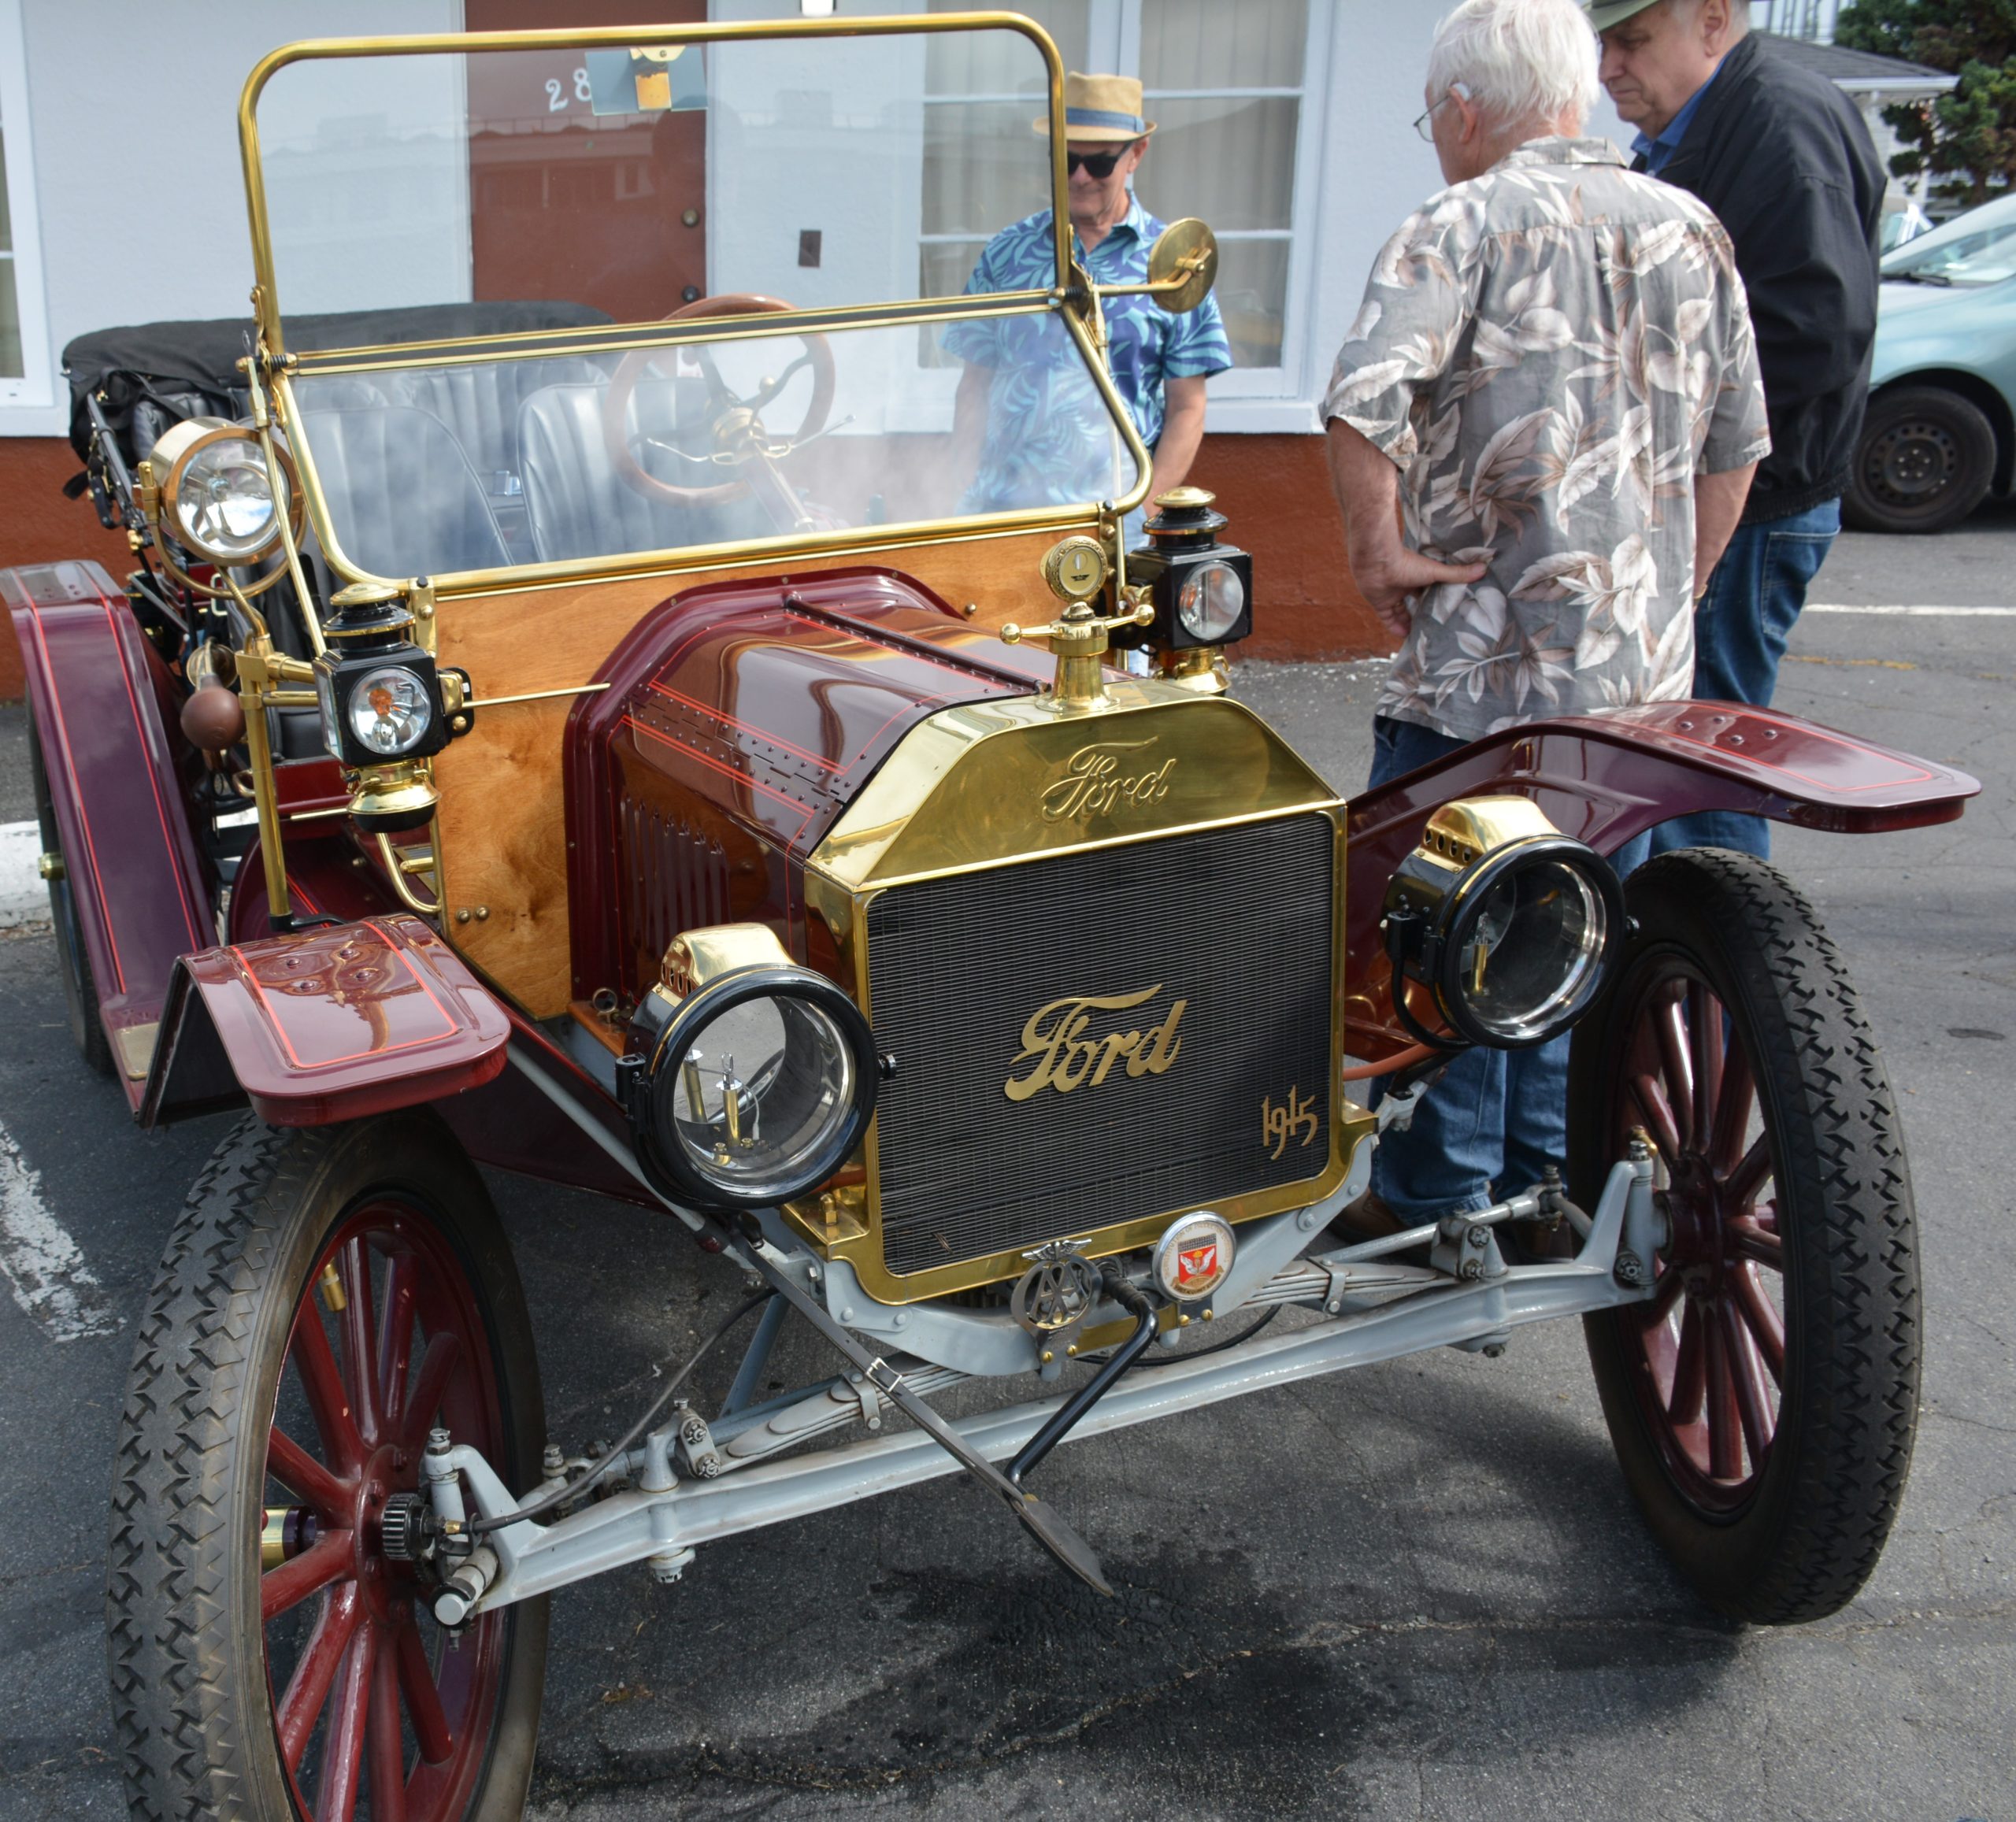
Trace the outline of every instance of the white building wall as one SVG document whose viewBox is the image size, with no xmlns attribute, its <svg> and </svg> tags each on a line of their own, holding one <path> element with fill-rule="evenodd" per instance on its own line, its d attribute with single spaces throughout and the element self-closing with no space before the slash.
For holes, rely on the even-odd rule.
<svg viewBox="0 0 2016 1822">
<path fill-rule="evenodd" d="M 23 0 L 22 18 L 50 363 L 72 337 L 100 328 L 131 322 L 248 314 L 252 268 L 236 129 L 236 104 L 244 76 L 259 57 L 281 43 L 314 36 L 460 29 L 461 0 Z M 0 435 L 55 435 L 68 426 L 60 384 L 54 408 L 0 411 Z"/>
<path fill-rule="evenodd" d="M 297 37 L 458 29 L 461 0 L 22 0 L 50 362 L 73 335 L 107 325 L 158 319 L 226 317 L 246 312 L 252 270 L 235 128 L 235 103 L 246 71 L 267 49 Z M 1302 300 L 1277 397 L 1231 396 L 1238 386 L 1223 387 L 1210 414 L 1213 430 L 1313 431 L 1330 363 L 1354 315 L 1378 246 L 1440 181 L 1432 150 L 1413 133 L 1439 0 L 1309 0 L 1318 20 L 1330 24 L 1325 94 L 1311 97 L 1303 131 L 1317 136 L 1312 229 L 1299 274 Z M 0 435 L 59 435 L 68 416 L 61 404 L 47 410 L 0 409 Z M 738 14 L 783 11 L 779 0 L 722 0 Z M 1629 138 L 1605 102 L 1591 130 Z M 802 291 L 813 276 L 793 268 L 776 276 Z M 841 10 L 870 10 L 870 0 L 838 0 Z M 843 174 L 808 173 L 813 189 Z M 565 0 L 554 0 L 556 22 L 566 17 Z"/>
</svg>

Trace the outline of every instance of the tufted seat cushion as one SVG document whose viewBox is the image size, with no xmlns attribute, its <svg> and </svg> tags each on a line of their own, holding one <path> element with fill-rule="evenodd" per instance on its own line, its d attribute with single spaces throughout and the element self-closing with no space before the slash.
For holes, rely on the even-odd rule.
<svg viewBox="0 0 2016 1822">
<path fill-rule="evenodd" d="M 378 576 L 404 577 L 507 566 L 512 560 L 476 473 L 453 432 L 433 413 L 409 406 L 389 406 L 303 413 L 303 429 L 340 546 L 353 563 Z"/>
<path fill-rule="evenodd" d="M 605 444 L 601 416 L 606 387 L 597 384 L 551 386 L 528 397 L 521 411 L 519 439 L 525 493 L 538 558 L 545 561 L 583 559 L 612 554 L 672 549 L 765 535 L 769 528 L 747 498 L 694 506 L 645 498 L 619 476 Z M 640 383 L 631 402 L 628 426 L 634 435 L 640 422 L 668 443 L 682 443 L 675 430 L 677 380 Z M 733 478 L 733 470 L 680 463 L 661 454 L 645 457 L 661 473 L 676 465 L 682 482 L 700 486 Z"/>
<path fill-rule="evenodd" d="M 553 384 L 598 384 L 605 377 L 597 365 L 583 357 L 561 357 L 533 361 L 500 361 L 410 371 L 384 376 L 391 398 L 430 412 L 447 425 L 458 439 L 487 491 L 500 496 L 516 494 L 515 479 L 520 471 L 519 426 L 521 406 L 526 396 Z"/>
</svg>

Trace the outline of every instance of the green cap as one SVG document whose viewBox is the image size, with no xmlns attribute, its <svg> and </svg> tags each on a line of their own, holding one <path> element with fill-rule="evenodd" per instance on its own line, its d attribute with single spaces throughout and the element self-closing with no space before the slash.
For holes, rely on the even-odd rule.
<svg viewBox="0 0 2016 1822">
<path fill-rule="evenodd" d="M 1657 0 L 1585 0 L 1586 9 L 1594 30 L 1601 32 L 1657 3 Z"/>
</svg>

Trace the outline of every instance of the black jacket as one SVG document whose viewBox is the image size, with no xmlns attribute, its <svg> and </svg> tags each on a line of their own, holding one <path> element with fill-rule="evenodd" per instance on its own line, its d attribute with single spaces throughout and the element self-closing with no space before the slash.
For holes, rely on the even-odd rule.
<svg viewBox="0 0 2016 1822">
<path fill-rule="evenodd" d="M 1729 54 L 1660 178 L 1693 193 L 1711 209 L 1728 230 L 1748 295 L 1765 388 L 1773 451 L 1760 467 L 1744 518 L 1747 524 L 1787 517 L 1840 496 L 1846 488 L 1866 404 L 1877 317 L 1880 218 L 1887 176 L 1861 116 L 1833 83 L 1780 57 L 1755 33 Z"/>
</svg>

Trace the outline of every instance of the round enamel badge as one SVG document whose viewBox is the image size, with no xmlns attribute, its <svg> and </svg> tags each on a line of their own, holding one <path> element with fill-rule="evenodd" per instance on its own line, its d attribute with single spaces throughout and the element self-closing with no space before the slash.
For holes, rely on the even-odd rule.
<svg viewBox="0 0 2016 1822">
<path fill-rule="evenodd" d="M 1158 1242 L 1153 1257 L 1153 1269 L 1157 1283 L 1167 1295 L 1179 1302 L 1192 1302 L 1210 1295 L 1221 1286 L 1230 1269 L 1235 1251 L 1234 1237 L 1228 1224 L 1214 1213 L 1199 1212 L 1183 1217 L 1170 1226 Z"/>
</svg>

